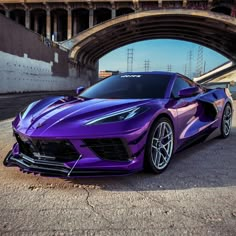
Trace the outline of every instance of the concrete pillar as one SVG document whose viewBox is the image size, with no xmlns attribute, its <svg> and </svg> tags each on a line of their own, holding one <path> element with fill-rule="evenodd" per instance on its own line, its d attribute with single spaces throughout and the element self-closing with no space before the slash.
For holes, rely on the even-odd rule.
<svg viewBox="0 0 236 236">
<path fill-rule="evenodd" d="M 89 10 L 89 28 L 93 27 L 94 23 L 94 10 L 95 9 L 91 8 Z"/>
<path fill-rule="evenodd" d="M 116 9 L 114 8 L 112 8 L 112 19 L 116 17 Z"/>
<path fill-rule="evenodd" d="M 29 29 L 30 27 L 30 13 L 29 9 L 26 9 L 25 12 L 25 27 Z"/>
<path fill-rule="evenodd" d="M 187 6 L 187 0 L 183 0 L 183 8 L 186 8 Z"/>
<path fill-rule="evenodd" d="M 53 20 L 53 38 L 54 36 L 53 40 L 56 41 L 58 40 L 58 16 L 55 14 L 54 13 Z"/>
<path fill-rule="evenodd" d="M 210 8 L 213 2 L 213 0 L 208 0 L 208 8 Z"/>
<path fill-rule="evenodd" d="M 5 16 L 9 18 L 10 17 L 10 13 L 8 9 L 6 9 L 5 12 Z"/>
<path fill-rule="evenodd" d="M 73 21 L 73 36 L 77 35 L 77 16 L 78 15 L 74 14 Z"/>
<path fill-rule="evenodd" d="M 68 8 L 67 12 L 68 16 L 67 23 L 67 37 L 69 40 L 72 36 L 72 19 L 71 8 Z"/>
<path fill-rule="evenodd" d="M 49 39 L 51 39 L 51 19 L 50 10 L 51 9 L 47 8 L 46 13 L 46 37 Z"/>
<path fill-rule="evenodd" d="M 15 14 L 15 22 L 19 24 L 19 15 L 17 14 Z"/>
<path fill-rule="evenodd" d="M 37 34 L 38 32 L 38 16 L 39 15 L 35 14 L 34 19 L 34 30 Z"/>
</svg>

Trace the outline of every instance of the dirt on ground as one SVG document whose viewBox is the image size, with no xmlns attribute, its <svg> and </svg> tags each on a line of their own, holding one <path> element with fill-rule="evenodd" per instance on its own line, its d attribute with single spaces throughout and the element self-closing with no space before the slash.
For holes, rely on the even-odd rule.
<svg viewBox="0 0 236 236">
<path fill-rule="evenodd" d="M 221 235 L 236 235 L 236 120 L 234 115 L 233 127 L 231 136 L 224 140 L 216 138 L 189 148 L 175 155 L 168 168 L 163 174 L 159 175 L 148 174 L 143 172 L 123 177 L 84 178 L 69 180 L 37 176 L 22 173 L 16 168 L 7 168 L 3 166 L 2 161 L 15 141 L 12 135 L 11 124 L 13 115 L 18 112 L 31 100 L 35 100 L 47 94 L 30 94 L 30 98 L 22 94 L 20 95 L 12 95 L 0 96 L 1 119 L 0 124 L 0 235 L 106 235 Z"/>
</svg>

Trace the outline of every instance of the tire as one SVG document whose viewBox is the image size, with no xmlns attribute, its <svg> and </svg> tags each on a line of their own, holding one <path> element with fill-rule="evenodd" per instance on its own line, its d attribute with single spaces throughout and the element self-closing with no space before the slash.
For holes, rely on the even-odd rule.
<svg viewBox="0 0 236 236">
<path fill-rule="evenodd" d="M 146 169 L 156 174 L 159 174 L 165 170 L 170 162 L 171 159 L 173 154 L 174 146 L 174 132 L 172 124 L 168 118 L 163 117 L 155 121 L 149 133 L 146 146 L 144 163 L 145 169 Z"/>
<path fill-rule="evenodd" d="M 229 137 L 231 131 L 232 115 L 232 109 L 229 103 L 227 103 L 224 109 L 222 117 L 220 130 L 221 134 L 220 137 L 225 139 L 225 138 Z"/>
</svg>

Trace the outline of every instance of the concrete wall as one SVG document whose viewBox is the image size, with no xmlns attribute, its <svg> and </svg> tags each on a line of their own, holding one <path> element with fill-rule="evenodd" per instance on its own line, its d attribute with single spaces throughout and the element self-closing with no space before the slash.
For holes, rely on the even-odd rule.
<svg viewBox="0 0 236 236">
<path fill-rule="evenodd" d="M 52 63 L 42 61 L 28 58 L 26 53 L 23 57 L 16 56 L 8 53 L 0 52 L 0 93 L 18 92 L 43 91 L 69 90 L 74 89 L 82 84 L 87 85 L 87 81 L 82 81 L 77 78 L 63 77 L 57 76 L 53 76 L 52 67 Z"/>
<path fill-rule="evenodd" d="M 79 68 L 69 63 L 68 56 L 68 52 L 57 47 L 51 42 L 46 40 L 39 35 L 12 21 L 0 14 L 0 93 L 39 91 L 47 91 L 72 90 L 81 85 L 86 86 L 90 85 L 93 80 L 90 76 L 97 77 L 96 70 L 98 68 L 88 68 L 88 71 L 84 68 Z"/>
</svg>

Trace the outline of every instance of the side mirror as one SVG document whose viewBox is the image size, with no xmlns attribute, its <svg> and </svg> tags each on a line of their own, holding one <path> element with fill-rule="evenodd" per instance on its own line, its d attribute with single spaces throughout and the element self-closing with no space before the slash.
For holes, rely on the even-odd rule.
<svg viewBox="0 0 236 236">
<path fill-rule="evenodd" d="M 190 97 L 198 94 L 202 91 L 201 90 L 200 88 L 196 86 L 197 87 L 191 87 L 180 90 L 178 94 L 180 98 L 181 97 Z"/>
<path fill-rule="evenodd" d="M 76 94 L 78 95 L 84 91 L 85 89 L 85 87 L 81 86 L 82 87 L 78 87 L 76 90 Z"/>
</svg>

